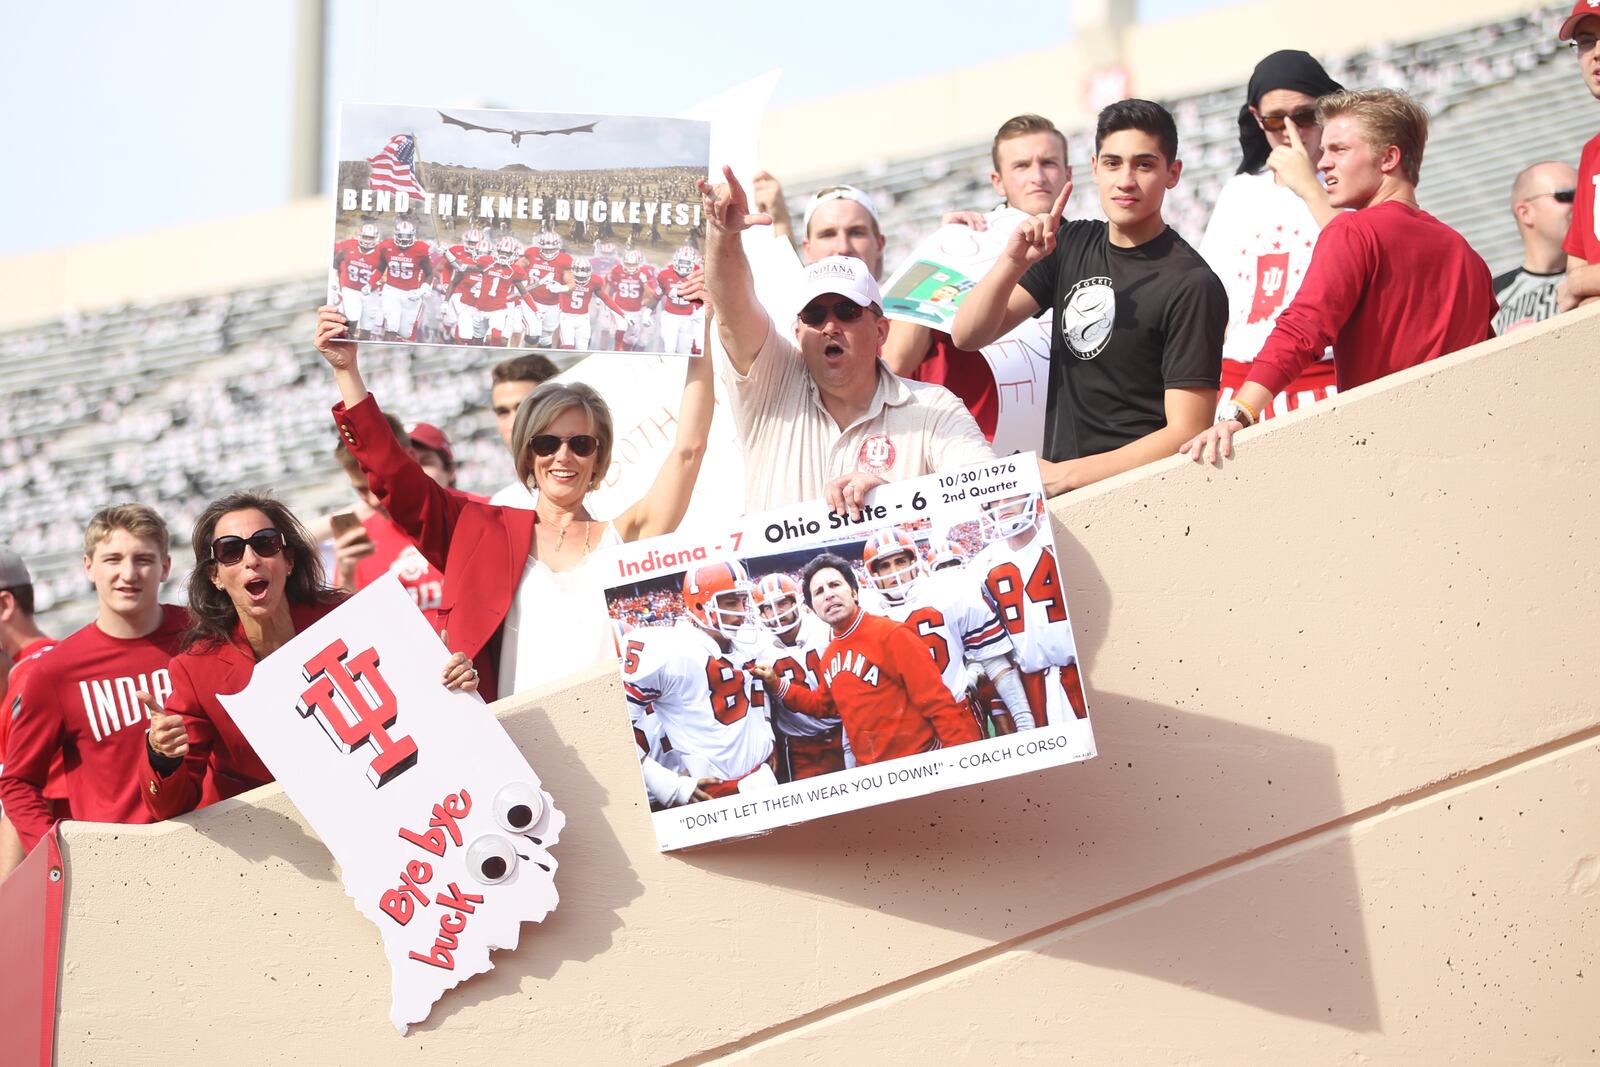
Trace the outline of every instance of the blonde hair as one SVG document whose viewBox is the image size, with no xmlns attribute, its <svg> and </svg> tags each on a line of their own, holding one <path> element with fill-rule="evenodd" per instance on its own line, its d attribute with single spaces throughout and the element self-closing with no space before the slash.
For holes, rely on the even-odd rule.
<svg viewBox="0 0 1600 1067">
<path fill-rule="evenodd" d="M 1407 93 L 1390 89 L 1341 90 L 1318 100 L 1318 122 L 1325 126 L 1334 118 L 1348 114 L 1358 122 L 1369 144 L 1376 149 L 1395 147 L 1400 151 L 1400 173 L 1412 186 L 1420 183 L 1420 169 L 1428 136 L 1429 117 L 1425 108 Z"/>
<path fill-rule="evenodd" d="M 594 472 L 589 489 L 594 489 L 609 469 L 613 440 L 612 418 L 608 406 L 593 388 L 585 384 L 548 381 L 541 384 L 523 399 L 516 413 L 511 436 L 511 447 L 519 480 L 528 487 L 533 471 L 533 459 L 529 445 L 533 437 L 546 431 L 561 413 L 571 407 L 581 407 L 589 416 L 598 445 L 595 455 Z"/>
<path fill-rule="evenodd" d="M 84 535 L 84 556 L 92 558 L 97 547 L 115 530 L 124 530 L 135 536 L 156 542 L 164 558 L 169 555 L 169 533 L 165 522 L 153 508 L 139 503 L 125 503 L 104 508 L 94 514 L 86 527 Z"/>
</svg>

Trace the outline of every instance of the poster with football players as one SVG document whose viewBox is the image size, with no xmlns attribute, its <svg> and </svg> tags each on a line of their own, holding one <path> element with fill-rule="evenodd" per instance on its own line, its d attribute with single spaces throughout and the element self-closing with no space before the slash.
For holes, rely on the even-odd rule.
<svg viewBox="0 0 1600 1067">
<path fill-rule="evenodd" d="M 710 122 L 676 118 L 545 113 L 465 108 L 346 103 L 341 109 L 328 301 L 342 309 L 357 341 L 537 350 L 616 351 L 687 355 L 702 351 L 704 309 L 679 291 L 702 261 L 703 220 L 695 182 L 709 173 Z"/>
<path fill-rule="evenodd" d="M 1091 758 L 1095 747 L 1066 599 L 1035 459 L 1023 455 L 876 488 L 858 519 L 831 512 L 824 501 L 752 515 L 712 534 L 683 532 L 619 547 L 605 565 L 612 570 L 606 599 L 616 635 L 625 707 L 618 710 L 618 733 L 631 735 L 659 845 L 669 850 L 754 834 L 806 820 Z"/>
<path fill-rule="evenodd" d="M 1004 206 L 990 213 L 985 231 L 953 223 L 941 227 L 915 247 L 882 285 L 885 316 L 948 333 L 961 303 L 998 258 L 1011 231 L 1028 215 L 1019 210 Z M 995 379 L 999 412 L 992 444 L 998 454 L 1035 451 L 1041 447 L 1047 394 L 1052 316 L 1048 309 L 981 350 Z"/>
</svg>

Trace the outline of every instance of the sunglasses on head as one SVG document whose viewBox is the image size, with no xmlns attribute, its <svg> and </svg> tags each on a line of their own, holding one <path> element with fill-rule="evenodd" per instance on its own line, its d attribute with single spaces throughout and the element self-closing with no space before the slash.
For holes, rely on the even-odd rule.
<svg viewBox="0 0 1600 1067">
<path fill-rule="evenodd" d="M 862 317 L 867 309 L 849 300 L 841 300 L 832 304 L 810 304 L 801 310 L 798 316 L 801 322 L 808 326 L 815 327 L 822 325 L 831 313 L 840 323 L 854 322 Z"/>
<path fill-rule="evenodd" d="M 1317 109 L 1313 107 L 1297 111 L 1288 116 L 1260 116 L 1259 121 L 1264 129 L 1271 132 L 1282 132 L 1286 127 L 1288 121 L 1292 120 L 1296 126 L 1302 129 L 1308 129 L 1317 126 Z"/>
<path fill-rule="evenodd" d="M 588 457 L 596 452 L 599 442 L 595 436 L 587 434 L 574 435 L 567 437 L 563 437 L 551 434 L 538 434 L 530 438 L 529 447 L 537 456 L 546 457 L 556 454 L 563 442 L 567 444 L 571 453 L 578 457 Z"/>
<path fill-rule="evenodd" d="M 256 532 L 248 538 L 229 535 L 214 539 L 211 546 L 214 560 L 225 566 L 237 565 L 244 557 L 246 546 L 254 550 L 258 557 L 267 558 L 278 556 L 285 546 L 284 534 L 274 529 L 268 528 Z"/>
</svg>

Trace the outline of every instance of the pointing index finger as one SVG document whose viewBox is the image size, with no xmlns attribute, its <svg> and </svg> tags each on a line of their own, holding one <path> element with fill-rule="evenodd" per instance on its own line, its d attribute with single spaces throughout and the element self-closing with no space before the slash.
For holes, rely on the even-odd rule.
<svg viewBox="0 0 1600 1067">
<path fill-rule="evenodd" d="M 1064 184 L 1056 200 L 1049 217 L 1052 233 L 1058 227 L 1068 199 L 1072 190 L 1072 185 L 1070 181 Z"/>
<path fill-rule="evenodd" d="M 723 172 L 733 198 L 736 203 L 742 204 L 746 202 L 745 191 L 736 176 L 731 166 L 724 164 Z"/>
<path fill-rule="evenodd" d="M 1301 138 L 1298 131 L 1298 127 L 1292 116 L 1285 118 L 1285 128 L 1290 144 L 1297 152 L 1305 153 L 1305 149 Z"/>
</svg>

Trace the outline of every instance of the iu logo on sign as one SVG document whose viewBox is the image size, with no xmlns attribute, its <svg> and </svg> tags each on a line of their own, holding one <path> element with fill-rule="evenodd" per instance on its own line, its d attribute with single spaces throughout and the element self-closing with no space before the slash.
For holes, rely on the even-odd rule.
<svg viewBox="0 0 1600 1067">
<path fill-rule="evenodd" d="M 1288 253 L 1270 253 L 1258 255 L 1256 288 L 1247 322 L 1254 323 L 1270 319 L 1282 305 L 1283 301 L 1289 261 Z"/>
<path fill-rule="evenodd" d="M 336 640 L 304 665 L 304 676 L 311 684 L 302 694 L 298 712 L 302 718 L 314 716 L 339 749 L 348 754 L 365 745 L 374 751 L 366 775 L 376 788 L 384 785 L 416 763 L 419 749 L 410 736 L 392 737 L 388 732 L 397 720 L 398 704 L 394 694 L 380 673 L 376 648 L 370 648 L 351 658 L 343 640 Z"/>
</svg>

